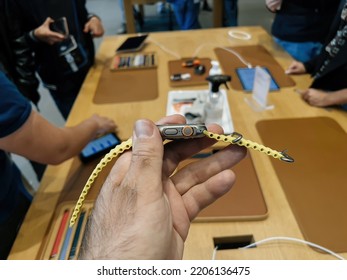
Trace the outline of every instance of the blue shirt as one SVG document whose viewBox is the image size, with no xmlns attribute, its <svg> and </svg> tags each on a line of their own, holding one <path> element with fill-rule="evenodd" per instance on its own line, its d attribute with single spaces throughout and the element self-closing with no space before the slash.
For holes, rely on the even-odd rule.
<svg viewBox="0 0 347 280">
<path fill-rule="evenodd" d="M 0 138 L 6 137 L 17 130 L 26 122 L 30 115 L 32 108 L 30 102 L 23 96 L 21 94 L 13 83 L 9 81 L 5 74 L 0 71 Z M 17 203 L 17 197 L 20 192 L 26 193 L 21 177 L 20 171 L 18 169 L 11 159 L 9 153 L 0 149 L 0 224 L 6 221 L 10 217 L 12 212 L 16 209 Z"/>
</svg>

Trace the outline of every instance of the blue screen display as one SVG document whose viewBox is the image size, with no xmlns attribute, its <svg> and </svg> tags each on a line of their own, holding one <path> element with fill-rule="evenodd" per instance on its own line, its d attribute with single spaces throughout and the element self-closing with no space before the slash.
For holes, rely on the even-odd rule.
<svg viewBox="0 0 347 280">
<path fill-rule="evenodd" d="M 247 91 L 252 91 L 253 89 L 254 80 L 255 74 L 255 68 L 237 68 L 236 71 L 240 80 L 244 90 Z M 279 87 L 275 80 L 273 78 L 270 72 L 266 67 L 261 67 L 270 75 L 271 79 L 270 86 L 270 91 L 277 90 L 279 90 Z"/>
<path fill-rule="evenodd" d="M 102 151 L 109 150 L 115 146 L 120 143 L 119 139 L 117 138 L 112 134 L 107 134 L 90 142 L 82 151 L 82 155 L 86 157 L 96 154 Z"/>
</svg>

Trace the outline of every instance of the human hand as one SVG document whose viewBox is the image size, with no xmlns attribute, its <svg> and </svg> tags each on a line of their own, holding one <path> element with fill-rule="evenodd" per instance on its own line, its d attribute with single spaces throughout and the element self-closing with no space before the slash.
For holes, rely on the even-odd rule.
<svg viewBox="0 0 347 280">
<path fill-rule="evenodd" d="M 305 100 L 309 105 L 319 107 L 324 107 L 333 105 L 330 99 L 331 96 L 332 98 L 332 94 L 324 91 L 311 88 L 309 88 L 309 89 L 298 92 L 301 94 L 303 100 Z"/>
<path fill-rule="evenodd" d="M 114 131 L 116 128 L 117 127 L 114 121 L 111 119 L 94 114 L 94 115 L 89 118 L 89 121 L 95 122 L 96 124 L 95 137 L 97 137 L 106 133 L 110 131 Z"/>
<path fill-rule="evenodd" d="M 183 255 L 184 243 L 187 237 L 191 221 L 196 217 L 201 210 L 229 191 L 235 180 L 235 174 L 229 169 L 244 157 L 246 153 L 245 148 L 235 145 L 230 145 L 209 157 L 190 164 L 175 172 L 179 163 L 183 160 L 214 144 L 215 140 L 206 137 L 179 141 L 173 141 L 164 145 L 160 134 L 155 124 L 148 120 L 138 120 L 135 125 L 133 136 L 133 151 L 126 152 L 117 160 L 103 186 L 96 202 L 86 235 L 82 246 L 81 259 L 181 259 Z M 178 114 L 160 119 L 159 124 L 184 124 L 186 119 Z M 211 125 L 208 130 L 217 133 L 223 133 L 222 127 L 215 125 Z"/>
<path fill-rule="evenodd" d="M 34 30 L 34 35 L 39 41 L 44 42 L 50 45 L 52 45 L 56 43 L 61 42 L 65 39 L 65 36 L 64 35 L 54 31 L 50 30 L 50 24 L 54 22 L 54 20 L 52 18 L 48 17 L 43 24 Z"/>
<path fill-rule="evenodd" d="M 294 60 L 291 64 L 287 69 L 285 72 L 287 74 L 303 74 L 307 72 L 305 67 L 303 63 Z"/>
<path fill-rule="evenodd" d="M 85 24 L 83 32 L 88 33 L 90 32 L 91 33 L 93 37 L 99 37 L 103 36 L 104 32 L 104 29 L 100 19 L 98 17 L 94 16 L 90 18 L 89 21 Z"/>
<path fill-rule="evenodd" d="M 271 12 L 275 12 L 279 10 L 280 10 L 282 2 L 282 0 L 266 0 L 265 3 L 267 7 Z"/>
</svg>

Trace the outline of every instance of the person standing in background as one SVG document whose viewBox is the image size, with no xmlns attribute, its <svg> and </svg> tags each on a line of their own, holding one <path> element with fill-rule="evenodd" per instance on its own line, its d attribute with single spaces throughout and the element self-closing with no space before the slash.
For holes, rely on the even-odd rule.
<svg viewBox="0 0 347 280">
<path fill-rule="evenodd" d="M 20 19 L 16 10 L 10 9 L 8 0 L 0 0 L 0 70 L 6 73 L 9 78 L 16 84 L 22 94 L 27 98 L 37 107 L 40 97 L 38 90 L 39 85 L 39 81 L 36 77 L 35 72 L 35 62 L 29 45 L 23 40 L 17 39 L 21 36 Z"/>
<path fill-rule="evenodd" d="M 224 15 L 223 26 L 227 27 L 238 26 L 238 0 L 224 0 Z"/>
<path fill-rule="evenodd" d="M 313 77 L 313 82 L 309 89 L 303 90 L 300 91 L 303 99 L 310 105 L 319 107 L 334 106 L 336 105 L 347 111 L 347 26 L 347 0 L 341 0 L 339 9 L 336 17 L 331 27 L 331 31 L 328 37 L 328 42 L 317 57 L 305 63 L 294 61 L 289 67 L 286 72 L 288 74 L 297 74 L 310 73 Z"/>
<path fill-rule="evenodd" d="M 50 92 L 59 110 L 64 118 L 67 118 L 84 80 L 84 79 L 94 62 L 95 51 L 94 50 L 93 37 L 99 37 L 103 35 L 104 31 L 100 18 L 93 14 L 88 13 L 86 9 L 86 0 L 50 0 L 52 1 L 38 0 L 29 1 L 23 0 L 7 0 L 11 9 L 17 13 L 21 19 L 22 39 L 24 38 L 30 46 L 35 55 L 36 69 L 45 86 Z M 64 17 L 66 18 L 68 29 L 68 34 L 61 34 L 52 30 L 52 23 Z"/>
<path fill-rule="evenodd" d="M 318 55 L 329 33 L 329 29 L 336 14 L 340 0 L 266 0 L 266 5 L 271 12 L 275 13 L 275 17 L 272 25 L 271 32 L 276 43 L 280 45 L 295 59 L 302 62 L 307 62 L 315 56 Z"/>
<path fill-rule="evenodd" d="M 26 189 L 22 180 L 20 171 L 11 159 L 11 153 L 17 154 L 29 159 L 45 164 L 58 164 L 74 156 L 77 156 L 84 147 L 94 138 L 109 131 L 115 130 L 116 126 L 113 120 L 95 115 L 73 127 L 58 128 L 50 123 L 37 112 L 32 107 L 29 101 L 19 92 L 17 88 L 1 70 L 0 72 L 0 183 L 0 237 L 1 241 L 0 252 L 0 259 L 6 259 L 9 253 L 25 215 L 31 203 L 32 197 Z"/>
<path fill-rule="evenodd" d="M 178 25 L 181 30 L 199 29 L 201 26 L 199 22 L 200 2 L 200 0 L 167 0 L 166 2 L 170 3 L 172 5 L 173 9 L 176 19 Z"/>
</svg>

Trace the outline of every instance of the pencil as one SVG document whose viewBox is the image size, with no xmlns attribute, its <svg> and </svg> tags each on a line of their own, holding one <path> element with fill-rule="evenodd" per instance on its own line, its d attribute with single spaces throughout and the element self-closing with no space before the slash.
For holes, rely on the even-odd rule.
<svg viewBox="0 0 347 280">
<path fill-rule="evenodd" d="M 58 254 L 59 248 L 62 238 L 65 228 L 66 227 L 69 215 L 69 210 L 65 210 L 60 224 L 56 238 L 50 255 L 50 259 L 54 259 Z"/>
<path fill-rule="evenodd" d="M 72 245 L 70 250 L 69 257 L 70 261 L 72 258 L 73 260 L 76 255 L 77 248 L 78 244 L 80 238 L 81 230 L 83 223 L 85 215 L 85 212 L 82 212 L 79 218 L 76 230 L 74 236 Z"/>
<path fill-rule="evenodd" d="M 62 247 L 59 257 L 59 260 L 65 260 L 66 258 L 67 253 L 69 244 L 73 229 L 72 227 L 68 227 L 65 237 Z"/>
</svg>

